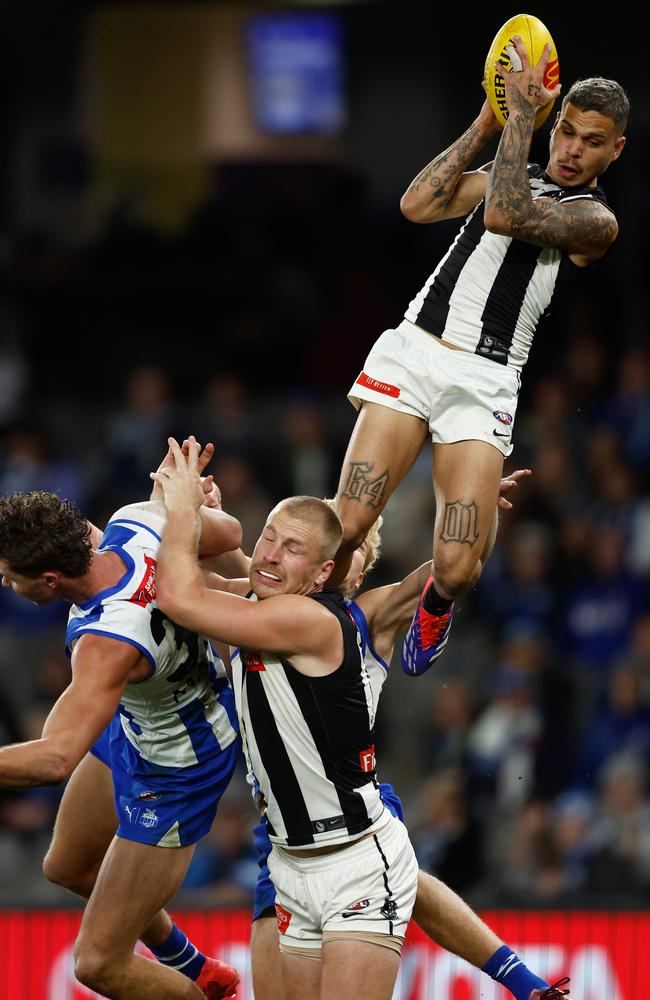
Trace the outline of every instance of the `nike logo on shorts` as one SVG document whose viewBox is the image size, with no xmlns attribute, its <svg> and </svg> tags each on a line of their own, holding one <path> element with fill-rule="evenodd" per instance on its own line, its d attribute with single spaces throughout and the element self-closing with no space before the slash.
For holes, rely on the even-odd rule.
<svg viewBox="0 0 650 1000">
<path fill-rule="evenodd" d="M 499 437 L 510 437 L 510 433 L 508 432 L 502 433 L 495 430 L 493 430 L 493 435 Z"/>
</svg>

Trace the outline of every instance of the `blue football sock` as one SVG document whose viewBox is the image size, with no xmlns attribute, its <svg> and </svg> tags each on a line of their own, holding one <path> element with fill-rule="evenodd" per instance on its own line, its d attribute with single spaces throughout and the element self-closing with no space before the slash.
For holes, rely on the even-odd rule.
<svg viewBox="0 0 650 1000">
<path fill-rule="evenodd" d="M 174 969 L 195 982 L 198 978 L 207 958 L 191 943 L 187 937 L 174 923 L 171 934 L 161 946 L 149 948 L 160 963 Z"/>
<path fill-rule="evenodd" d="M 508 946 L 502 945 L 481 969 L 493 979 L 501 984 L 512 993 L 517 1000 L 528 1000 L 533 989 L 545 989 L 549 984 L 530 971 L 516 954 Z"/>
</svg>

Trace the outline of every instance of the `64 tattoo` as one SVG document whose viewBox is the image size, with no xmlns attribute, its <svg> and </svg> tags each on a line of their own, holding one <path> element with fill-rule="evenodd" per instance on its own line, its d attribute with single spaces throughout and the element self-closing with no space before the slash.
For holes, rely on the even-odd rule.
<svg viewBox="0 0 650 1000">
<path fill-rule="evenodd" d="M 341 495 L 349 499 L 364 502 L 369 506 L 375 508 L 381 506 L 385 501 L 385 492 L 389 477 L 388 468 L 377 475 L 373 475 L 374 465 L 368 462 L 351 462 L 349 476 Z"/>
</svg>

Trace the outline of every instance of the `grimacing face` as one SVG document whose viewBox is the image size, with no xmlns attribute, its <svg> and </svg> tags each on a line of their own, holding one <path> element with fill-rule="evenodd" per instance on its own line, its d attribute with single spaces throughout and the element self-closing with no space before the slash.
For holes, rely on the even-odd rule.
<svg viewBox="0 0 650 1000">
<path fill-rule="evenodd" d="M 17 594 L 26 598 L 39 606 L 46 605 L 57 599 L 59 595 L 58 591 L 54 585 L 54 574 L 50 573 L 40 574 L 35 577 L 29 577 L 13 571 L 5 560 L 0 560 L 0 573 L 2 577 L 2 586 L 10 588 Z"/>
<path fill-rule="evenodd" d="M 546 171 L 552 179 L 564 187 L 593 186 L 597 179 L 620 154 L 625 144 L 625 137 L 618 136 L 614 120 L 594 110 L 584 111 L 568 102 L 558 114 L 550 136 L 550 155 Z"/>
<path fill-rule="evenodd" d="M 251 586 L 258 599 L 280 594 L 294 594 L 305 595 L 311 593 L 326 581 L 333 566 L 333 560 L 323 560 L 319 532 L 316 527 L 303 522 L 281 510 L 269 517 L 252 554 L 249 572 Z"/>
</svg>

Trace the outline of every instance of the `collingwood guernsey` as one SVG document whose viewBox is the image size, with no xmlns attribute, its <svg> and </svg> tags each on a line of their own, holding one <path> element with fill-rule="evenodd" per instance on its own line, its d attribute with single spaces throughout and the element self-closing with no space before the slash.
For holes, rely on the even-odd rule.
<svg viewBox="0 0 650 1000">
<path fill-rule="evenodd" d="M 494 361 L 521 370 L 526 362 L 538 322 L 549 307 L 562 269 L 576 267 L 564 251 L 556 248 L 545 248 L 510 237 L 491 233 L 483 226 L 483 199 L 468 217 L 449 250 L 417 296 L 412 300 L 405 314 L 406 319 L 446 342 Z M 563 202 L 580 199 L 597 200 L 608 207 L 604 193 L 599 187 L 564 188 L 555 183 L 539 165 L 529 164 L 528 169 L 532 199 L 543 196 Z"/>
<path fill-rule="evenodd" d="M 343 660 L 338 668 L 328 675 L 315 677 L 302 674 L 286 658 L 260 650 L 237 650 L 232 656 L 233 682 L 247 764 L 255 787 L 264 800 L 270 841 L 283 847 L 309 847 L 351 842 L 380 825 L 384 811 L 375 774 L 374 735 L 376 700 L 364 660 L 360 634 L 339 590 L 330 590 L 310 595 L 309 599 L 323 604 L 339 620 L 344 640 Z"/>
</svg>

